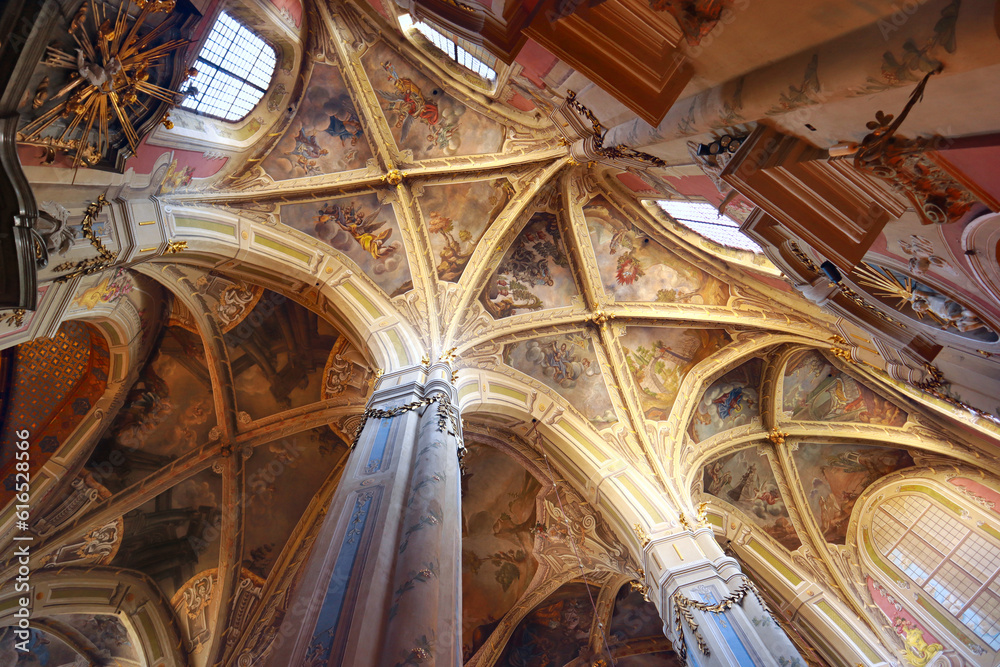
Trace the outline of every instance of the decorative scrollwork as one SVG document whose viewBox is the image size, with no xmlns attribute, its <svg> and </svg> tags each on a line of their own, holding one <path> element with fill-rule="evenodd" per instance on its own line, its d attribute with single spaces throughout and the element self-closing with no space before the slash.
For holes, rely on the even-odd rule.
<svg viewBox="0 0 1000 667">
<path fill-rule="evenodd" d="M 84 216 L 81 225 L 81 233 L 98 252 L 98 257 L 85 260 L 69 266 L 63 264 L 54 268 L 58 270 L 75 266 L 75 270 L 68 274 L 55 278 L 54 283 L 64 283 L 76 278 L 103 271 L 112 265 L 118 256 L 118 251 L 111 251 L 93 231 L 93 224 L 104 207 L 109 204 L 102 193 L 96 201 L 88 205 L 84 212 Z"/>
<path fill-rule="evenodd" d="M 567 91 L 566 104 L 577 112 L 591 123 L 593 132 L 593 147 L 595 152 L 611 160 L 630 159 L 650 164 L 656 167 L 667 167 L 666 162 L 655 156 L 633 149 L 621 144 L 609 147 L 603 146 L 607 130 L 589 108 L 577 101 L 575 91 Z"/>
</svg>

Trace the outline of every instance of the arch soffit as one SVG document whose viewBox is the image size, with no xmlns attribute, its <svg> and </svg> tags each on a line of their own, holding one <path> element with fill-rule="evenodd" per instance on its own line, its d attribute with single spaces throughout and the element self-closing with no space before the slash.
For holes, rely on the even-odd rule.
<svg viewBox="0 0 1000 667">
<path fill-rule="evenodd" d="M 148 667 L 187 667 L 189 663 L 181 648 L 180 630 L 170 611 L 169 603 L 152 580 L 140 572 L 111 567 L 89 567 L 85 568 L 65 567 L 67 568 L 35 571 L 31 576 L 33 598 L 32 615 L 37 618 L 68 614 L 104 614 L 124 617 L 139 640 L 141 652 Z M 10 587 L 0 597 L 0 604 L 9 611 L 0 614 L 0 624 L 13 624 L 20 594 Z"/>
</svg>

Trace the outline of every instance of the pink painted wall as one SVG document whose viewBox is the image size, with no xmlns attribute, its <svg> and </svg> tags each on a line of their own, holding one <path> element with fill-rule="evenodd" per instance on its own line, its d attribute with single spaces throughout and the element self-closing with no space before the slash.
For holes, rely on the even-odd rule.
<svg viewBox="0 0 1000 667">
<path fill-rule="evenodd" d="M 288 14 L 292 17 L 296 28 L 301 27 L 302 22 L 303 8 L 300 0 L 271 0 L 272 4 L 280 11 L 283 10 L 287 10 Z"/>
<path fill-rule="evenodd" d="M 993 512 L 1000 515 L 1000 494 L 992 489 L 976 481 L 962 477 L 949 480 L 951 484 L 965 489 L 979 497 L 993 503 Z"/>
<path fill-rule="evenodd" d="M 514 60 L 523 67 L 523 74 L 539 88 L 547 87 L 542 79 L 558 62 L 558 58 L 552 54 L 535 41 L 528 39 Z"/>
<path fill-rule="evenodd" d="M 157 160 L 166 153 L 173 153 L 173 159 L 177 160 L 178 169 L 189 167 L 193 168 L 192 178 L 205 178 L 217 174 L 226 164 L 228 157 L 217 159 L 206 159 L 202 153 L 189 150 L 170 149 L 160 146 L 148 144 L 145 138 L 141 143 L 137 152 L 126 164 L 126 168 L 132 168 L 138 174 L 150 174 Z"/>
<path fill-rule="evenodd" d="M 877 590 L 871 577 L 867 577 L 867 585 L 873 599 L 882 611 L 886 614 L 890 621 L 894 622 L 897 617 L 900 617 L 917 628 L 923 631 L 923 638 L 928 644 L 941 643 L 915 618 L 907 611 L 905 607 L 901 610 L 897 610 L 889 600 Z"/>
</svg>

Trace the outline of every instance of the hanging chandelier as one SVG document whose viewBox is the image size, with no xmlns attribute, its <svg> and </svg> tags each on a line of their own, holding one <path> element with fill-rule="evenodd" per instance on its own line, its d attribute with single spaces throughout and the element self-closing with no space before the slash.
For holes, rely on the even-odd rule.
<svg viewBox="0 0 1000 667">
<path fill-rule="evenodd" d="M 71 23 L 68 32 L 76 47 L 73 55 L 73 44 L 50 45 L 41 64 L 57 70 L 69 71 L 66 82 L 51 98 L 47 98 L 49 76 L 45 77 L 36 92 L 31 107 L 50 106 L 19 130 L 18 142 L 43 147 L 52 155 L 56 150 L 74 152 L 73 166 L 93 165 L 106 156 L 119 134 L 124 135 L 132 154 L 136 151 L 141 138 L 134 120 L 153 111 L 153 105 L 164 103 L 171 106 L 180 100 L 179 94 L 155 82 L 169 82 L 170 74 L 162 72 L 169 56 L 190 43 L 187 39 L 163 39 L 175 22 L 175 16 L 170 16 L 142 35 L 142 28 L 152 14 L 173 12 L 176 0 L 123 0 L 115 17 L 104 4 L 91 0 L 83 4 Z M 130 3 L 140 9 L 134 20 L 129 12 Z M 169 129 L 173 124 L 164 116 L 161 121 Z"/>
</svg>

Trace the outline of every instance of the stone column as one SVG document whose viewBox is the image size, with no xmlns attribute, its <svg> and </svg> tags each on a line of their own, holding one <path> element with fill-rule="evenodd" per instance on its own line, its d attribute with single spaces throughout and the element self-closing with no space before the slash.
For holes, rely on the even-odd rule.
<svg viewBox="0 0 1000 667">
<path fill-rule="evenodd" d="M 273 666 L 351 667 L 453 667 L 461 664 L 461 552 L 459 451 L 462 447 L 456 395 L 449 364 L 440 361 L 428 367 L 413 367 L 382 376 L 369 404 L 369 410 L 388 411 L 370 416 L 350 457 L 302 576 L 292 592 L 288 612 L 266 663 Z"/>
<path fill-rule="evenodd" d="M 664 631 L 678 652 L 685 652 L 689 667 L 777 667 L 801 662 L 800 654 L 782 629 L 762 604 L 735 559 L 725 555 L 716 541 L 711 528 L 705 526 L 656 539 L 644 548 L 647 584 L 657 592 L 650 594 L 664 620 Z M 718 612 L 698 608 L 705 606 L 720 606 Z M 732 606 L 723 604 L 728 600 L 733 600 Z"/>
</svg>

